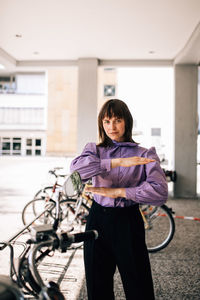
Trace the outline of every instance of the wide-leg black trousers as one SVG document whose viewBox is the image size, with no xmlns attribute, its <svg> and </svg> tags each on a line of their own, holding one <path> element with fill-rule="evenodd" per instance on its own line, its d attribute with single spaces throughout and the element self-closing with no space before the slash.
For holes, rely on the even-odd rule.
<svg viewBox="0 0 200 300">
<path fill-rule="evenodd" d="M 94 241 L 87 241 L 84 245 L 84 258 L 88 296 L 88 300 L 114 300 L 113 281 L 113 277 L 117 266 L 121 277 L 125 294 L 127 300 L 154 300 L 154 295 L 152 278 L 148 253 L 145 242 L 144 224 L 140 213 L 138 205 L 132 207 L 118 208 L 105 208 L 101 206 L 94 201 L 89 215 L 86 227 L 87 230 L 94 229 L 98 231 L 99 235 L 98 239 Z"/>
</svg>

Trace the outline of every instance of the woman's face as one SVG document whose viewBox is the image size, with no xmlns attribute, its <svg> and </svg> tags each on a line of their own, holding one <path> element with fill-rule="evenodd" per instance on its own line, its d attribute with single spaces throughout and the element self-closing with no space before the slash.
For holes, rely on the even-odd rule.
<svg viewBox="0 0 200 300">
<path fill-rule="evenodd" d="M 113 116 L 112 118 L 104 117 L 102 121 L 104 130 L 107 136 L 112 140 L 114 140 L 118 142 L 122 142 L 124 138 L 125 128 L 125 123 L 124 119 L 123 119 L 116 117 Z"/>
</svg>

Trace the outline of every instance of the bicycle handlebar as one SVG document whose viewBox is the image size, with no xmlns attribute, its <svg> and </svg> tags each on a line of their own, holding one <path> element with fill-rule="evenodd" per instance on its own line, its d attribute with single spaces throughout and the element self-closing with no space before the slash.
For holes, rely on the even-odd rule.
<svg viewBox="0 0 200 300">
<path fill-rule="evenodd" d="M 59 245 L 58 247 L 60 248 L 61 252 L 66 252 L 67 248 L 73 243 L 78 243 L 87 241 L 93 239 L 97 239 L 98 237 L 98 232 L 95 230 L 89 230 L 87 231 L 74 234 L 65 233 L 57 234 L 58 239 L 59 241 Z"/>
<path fill-rule="evenodd" d="M 45 224 L 44 225 L 36 226 L 31 229 L 31 239 L 28 240 L 27 243 L 32 244 L 38 244 L 43 242 L 47 242 L 51 241 L 51 246 L 52 244 L 53 249 L 60 249 L 62 253 L 63 252 L 66 252 L 67 248 L 73 243 L 78 243 L 86 241 L 92 239 L 97 239 L 98 237 L 98 232 L 95 230 L 88 230 L 84 232 L 81 232 L 73 234 L 66 232 L 56 233 L 52 224 Z"/>
<path fill-rule="evenodd" d="M 60 177 L 66 177 L 67 174 L 57 174 L 56 172 L 60 170 L 63 170 L 63 167 L 56 167 L 54 168 L 49 170 L 48 173 L 52 174 L 53 175 L 57 178 Z"/>
<path fill-rule="evenodd" d="M 73 243 L 77 243 L 87 241 L 93 239 L 97 239 L 98 237 L 98 232 L 95 230 L 89 230 L 81 233 L 71 234 L 65 232 L 58 234 L 52 232 L 52 235 L 48 233 L 46 234 L 50 236 L 51 237 L 47 239 L 49 240 L 45 240 L 39 242 L 39 244 L 36 240 L 36 244 L 31 250 L 28 257 L 28 261 L 32 275 L 41 288 L 45 287 L 45 285 L 37 269 L 36 256 L 39 250 L 44 247 L 51 247 L 52 245 L 52 250 L 56 249 L 60 249 L 62 253 L 67 251 L 67 248 Z M 43 237 L 45 238 L 45 234 Z M 33 243 L 35 242 L 34 240 Z"/>
</svg>

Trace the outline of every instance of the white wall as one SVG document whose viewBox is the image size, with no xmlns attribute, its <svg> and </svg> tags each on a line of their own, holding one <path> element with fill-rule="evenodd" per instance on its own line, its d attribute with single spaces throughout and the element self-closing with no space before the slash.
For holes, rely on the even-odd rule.
<svg viewBox="0 0 200 300">
<path fill-rule="evenodd" d="M 122 100 L 126 102 L 133 116 L 133 119 L 136 120 L 136 127 L 134 131 L 142 132 L 142 135 L 134 136 L 135 140 L 141 143 L 141 145 L 147 147 L 156 146 L 161 157 L 163 152 L 168 162 L 168 167 L 173 169 L 174 165 L 174 87 L 174 75 L 172 67 L 165 67 L 149 68 L 141 67 L 139 68 L 118 68 L 118 97 Z M 151 136 L 151 128 L 161 128 L 161 138 Z"/>
</svg>

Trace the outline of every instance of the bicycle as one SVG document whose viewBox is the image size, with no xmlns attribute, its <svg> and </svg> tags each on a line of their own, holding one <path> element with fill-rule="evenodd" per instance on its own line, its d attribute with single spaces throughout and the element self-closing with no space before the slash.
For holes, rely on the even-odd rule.
<svg viewBox="0 0 200 300">
<path fill-rule="evenodd" d="M 92 201 L 92 197 L 90 193 L 84 193 L 84 185 L 81 180 L 79 173 L 74 171 L 66 180 L 60 193 L 61 200 L 60 201 L 60 225 L 63 229 L 64 224 L 68 230 L 84 231 Z M 150 253 L 153 253 L 165 248 L 173 238 L 175 231 L 175 222 L 172 214 L 175 213 L 166 204 L 159 207 L 155 207 L 150 205 L 140 205 L 140 209 L 144 222 L 147 248 Z M 39 199 L 34 199 L 25 205 L 22 214 L 23 223 L 27 225 L 27 220 L 28 212 L 35 216 L 40 213 L 46 203 L 51 203 L 54 205 L 52 211 L 48 212 L 45 220 L 39 219 L 40 223 L 52 223 L 56 215 L 56 204 L 55 200 L 56 190 L 60 190 L 61 187 L 57 185 L 57 179 L 52 189 L 52 200 L 44 187 L 43 193 Z M 72 178 L 74 183 L 70 182 L 70 178 Z M 36 195 L 41 192 L 40 190 Z"/>
<path fill-rule="evenodd" d="M 57 233 L 53 226 L 53 225 L 48 224 L 40 226 L 32 227 L 30 232 L 31 236 L 24 244 L 24 250 L 22 254 L 19 258 L 18 268 L 16 269 L 14 262 L 14 242 L 22 233 L 26 233 L 28 226 L 24 227 L 23 229 L 7 242 L 0 242 L 1 245 L 0 250 L 4 250 L 6 247 L 10 247 L 10 277 L 0 275 L 0 295 L 2 300 L 6 299 L 10 299 L 9 296 L 13 299 L 24 300 L 27 296 L 31 296 L 35 299 L 46 300 L 63 300 L 65 299 L 59 287 L 59 282 L 49 281 L 51 282 L 45 282 L 40 273 L 39 266 L 46 256 L 48 256 L 58 250 L 62 253 L 66 253 L 71 244 L 83 242 L 91 239 L 95 239 L 99 236 L 96 230 L 92 230 L 81 233 L 71 234 L 67 232 Z"/>
<path fill-rule="evenodd" d="M 67 178 L 64 185 L 59 184 L 58 179 L 60 175 L 56 174 L 57 167 L 54 169 L 49 171 L 50 173 L 55 175 L 56 179 L 54 185 L 45 187 L 37 192 L 33 200 L 27 203 L 23 209 L 22 214 L 22 221 L 24 225 L 28 224 L 31 219 L 36 216 L 42 211 L 43 211 L 48 204 L 52 204 L 52 209 L 47 212 L 38 219 L 37 220 L 37 224 L 41 224 L 54 223 L 55 219 L 59 220 L 60 229 L 70 231 L 84 231 L 85 228 L 86 218 L 89 212 L 90 207 L 89 204 L 89 197 L 86 203 L 87 196 L 84 194 L 84 202 L 82 193 L 83 187 L 82 183 L 79 179 L 79 174 L 75 172 L 69 176 L 63 175 Z M 74 180 L 75 187 L 71 184 L 71 180 Z M 63 190 L 63 186 L 65 186 L 65 193 Z M 78 179 L 77 181 L 76 176 Z"/>
</svg>

